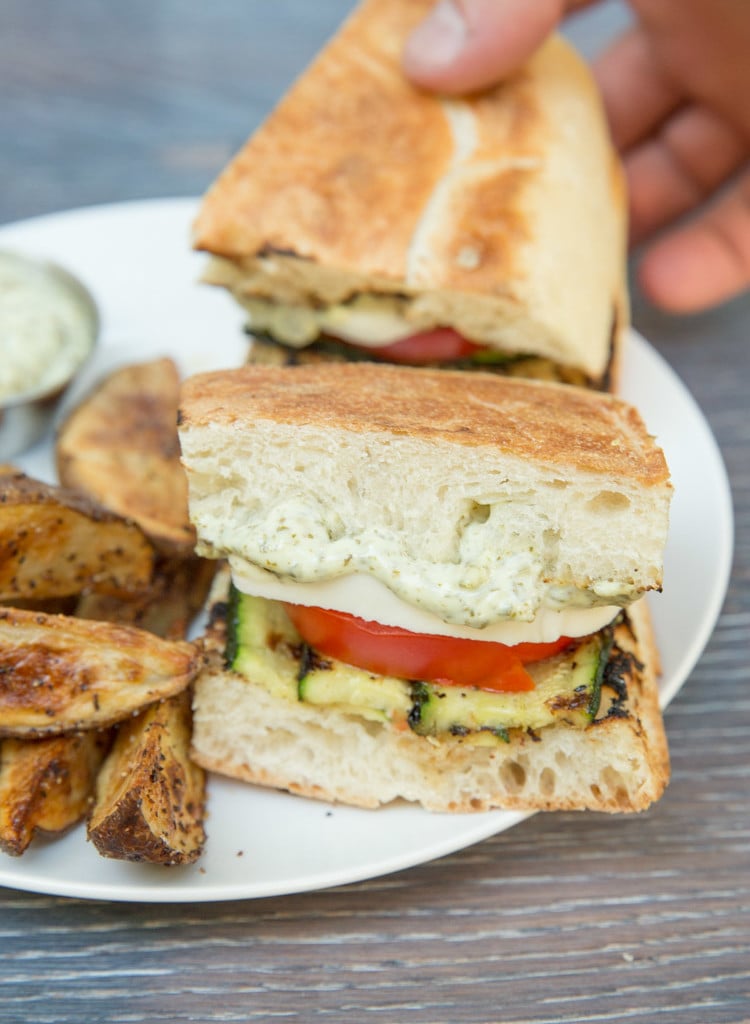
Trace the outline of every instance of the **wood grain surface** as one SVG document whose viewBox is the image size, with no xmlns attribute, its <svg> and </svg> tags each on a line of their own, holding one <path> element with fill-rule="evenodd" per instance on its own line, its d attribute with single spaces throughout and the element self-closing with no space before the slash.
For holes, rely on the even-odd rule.
<svg viewBox="0 0 750 1024">
<path fill-rule="evenodd" d="M 666 714 L 674 777 L 663 800 L 643 816 L 622 819 L 570 814 L 539 816 L 454 856 L 366 883 L 291 897 L 191 906 L 88 902 L 0 889 L 0 1021 L 72 1024 L 87 1022 L 373 1021 L 424 1024 L 634 1021 L 683 1024 L 750 1022 L 750 300 L 746 297 L 701 317 L 669 318 L 656 313 L 635 294 L 634 322 L 674 367 L 698 400 L 716 434 L 732 481 L 736 520 L 736 558 L 729 592 L 717 629 L 694 672 Z M 134 0 L 124 5 L 91 0 L 0 0 L 0 224 L 60 209 L 140 197 L 199 194 L 346 12 L 348 0 Z M 593 53 L 627 18 L 619 3 L 606 3 L 569 30 L 587 53 Z"/>
</svg>

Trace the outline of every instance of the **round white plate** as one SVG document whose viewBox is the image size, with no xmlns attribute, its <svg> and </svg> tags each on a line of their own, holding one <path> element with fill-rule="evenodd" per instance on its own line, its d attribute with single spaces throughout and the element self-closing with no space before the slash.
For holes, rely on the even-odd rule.
<svg viewBox="0 0 750 1024">
<path fill-rule="evenodd" d="M 103 859 L 87 841 L 82 826 L 57 839 L 38 841 L 19 859 L 0 854 L 0 885 L 52 894 L 126 901 L 192 902 L 261 897 L 305 891 L 374 877 L 448 854 L 516 825 L 528 815 L 501 811 L 469 816 L 435 815 L 405 804 L 373 812 L 334 806 L 213 777 L 209 781 L 208 843 L 199 864 L 182 868 L 159 868 Z M 247 347 L 241 329 L 243 317 L 225 294 L 197 283 L 204 259 L 190 250 L 189 232 L 196 202 L 179 199 L 129 203 L 68 212 L 0 228 L 0 246 L 54 259 L 82 278 L 100 304 L 103 328 L 100 349 L 87 374 L 88 381 L 119 364 L 165 355 L 174 357 L 183 372 L 241 364 Z M 675 484 L 670 537 L 666 554 L 665 593 L 651 600 L 663 661 L 662 702 L 665 707 L 685 681 L 712 632 L 727 586 L 733 547 L 732 503 L 725 470 L 711 431 L 692 398 L 670 368 L 645 341 L 633 333 L 625 355 L 622 394 L 639 407 L 649 428 L 665 449 Z M 26 472 L 51 481 L 55 479 L 49 440 L 19 460 Z"/>
</svg>

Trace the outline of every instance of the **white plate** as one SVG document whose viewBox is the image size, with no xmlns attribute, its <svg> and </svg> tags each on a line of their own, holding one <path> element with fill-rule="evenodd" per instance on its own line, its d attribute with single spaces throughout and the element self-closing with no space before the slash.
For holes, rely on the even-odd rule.
<svg viewBox="0 0 750 1024">
<path fill-rule="evenodd" d="M 60 839 L 37 842 L 18 860 L 0 854 L 0 885 L 53 894 L 127 901 L 196 902 L 258 897 L 306 891 L 374 877 L 451 853 L 515 825 L 528 815 L 501 811 L 469 816 L 433 815 L 405 804 L 371 812 L 325 804 L 211 777 L 207 850 L 198 865 L 169 869 L 123 863 L 99 857 L 80 826 Z M 88 378 L 118 364 L 165 354 L 175 357 L 183 372 L 241 363 L 247 346 L 241 333 L 242 316 L 223 293 L 195 283 L 204 260 L 189 249 L 189 228 L 196 203 L 181 199 L 148 201 L 86 209 L 32 220 L 0 229 L 1 245 L 56 260 L 81 277 L 100 304 L 103 324 L 102 343 Z M 664 667 L 661 695 L 665 707 L 686 680 L 712 632 L 726 589 L 731 563 L 733 534 L 731 498 L 722 459 L 705 419 L 676 375 L 644 340 L 634 334 L 625 354 L 622 392 L 641 410 L 647 424 L 664 448 L 676 483 L 665 571 L 666 592 L 651 601 Z M 20 460 L 26 472 L 54 480 L 49 441 Z"/>
</svg>

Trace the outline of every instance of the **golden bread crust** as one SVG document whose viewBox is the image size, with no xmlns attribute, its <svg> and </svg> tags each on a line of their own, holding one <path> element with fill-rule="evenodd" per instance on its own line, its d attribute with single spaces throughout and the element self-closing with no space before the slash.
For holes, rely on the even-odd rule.
<svg viewBox="0 0 750 1024">
<path fill-rule="evenodd" d="M 397 278 L 405 275 L 407 249 L 421 211 L 450 160 L 453 146 L 449 127 L 436 101 L 410 86 L 399 70 L 399 42 L 431 6 L 423 0 L 387 0 L 355 14 L 345 25 L 207 193 L 195 227 L 195 246 L 226 256 L 239 257 L 277 249 L 310 259 L 348 266 L 355 261 L 363 272 L 376 272 Z M 377 6 L 377 18 L 369 17 L 367 9 Z"/>
<path fill-rule="evenodd" d="M 294 304 L 339 302 L 358 293 L 396 293 L 411 300 L 405 317 L 419 330 L 450 325 L 470 339 L 507 352 L 543 355 L 600 380 L 608 362 L 613 319 L 623 331 L 627 322 L 625 198 L 622 173 L 611 143 L 601 101 L 588 67 L 560 37 L 551 38 L 514 77 L 482 93 L 449 100 L 414 88 L 401 71 L 401 52 L 409 31 L 429 9 L 428 0 L 364 0 L 207 192 L 194 227 L 194 246 L 214 254 L 221 266 L 209 271 L 209 280 L 229 286 L 240 301 L 249 295 Z"/>
<path fill-rule="evenodd" d="M 443 101 L 412 86 L 400 70 L 400 54 L 406 35 L 432 5 L 424 0 L 368 0 L 357 9 L 220 176 L 206 195 L 194 227 L 195 247 L 234 259 L 275 251 L 398 281 L 407 277 L 409 249 L 426 206 L 454 159 L 453 131 Z M 512 291 L 512 278 L 526 273 L 525 243 L 533 241 L 535 227 L 530 195 L 539 178 L 541 165 L 560 142 L 562 127 L 552 123 L 539 98 L 540 90 L 559 85 L 596 103 L 588 71 L 569 47 L 554 39 L 541 54 L 511 79 L 486 92 L 464 98 L 455 106 L 472 137 L 469 186 L 457 190 L 432 234 L 429 272 L 421 260 L 415 284 L 473 292 Z M 625 197 L 616 159 L 611 155 L 609 175 L 613 205 L 622 208 Z"/>
<path fill-rule="evenodd" d="M 315 363 L 302 366 L 252 366 L 197 375 L 184 382 L 180 410 L 181 430 L 208 425 L 251 425 L 258 421 L 297 425 L 316 424 L 330 429 L 403 435 L 431 442 L 446 442 L 475 448 L 485 446 L 531 461 L 566 466 L 585 472 L 630 479 L 645 487 L 668 487 L 669 473 L 663 453 L 653 441 L 636 409 L 612 395 L 552 383 L 499 377 L 482 373 L 362 364 Z"/>
</svg>

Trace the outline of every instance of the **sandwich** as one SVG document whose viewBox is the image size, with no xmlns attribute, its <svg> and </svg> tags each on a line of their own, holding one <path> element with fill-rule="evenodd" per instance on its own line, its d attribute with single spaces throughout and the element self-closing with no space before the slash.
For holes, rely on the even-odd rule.
<svg viewBox="0 0 750 1024">
<path fill-rule="evenodd" d="M 626 274 L 626 201 L 620 164 L 612 146 L 598 92 L 586 64 L 561 37 L 551 38 L 515 77 L 487 91 L 455 100 L 428 94 L 409 84 L 400 68 L 401 53 L 409 30 L 426 14 L 431 0 L 364 0 L 207 191 L 194 224 L 194 247 L 210 254 L 204 280 L 228 289 L 247 311 L 252 359 L 280 363 L 340 358 L 447 364 L 611 389 L 628 317 Z"/>
<path fill-rule="evenodd" d="M 669 776 L 668 753 L 658 699 L 658 659 L 644 595 L 660 588 L 671 491 L 666 461 L 635 410 L 617 397 L 564 385 L 461 371 L 357 362 L 278 367 L 256 366 L 197 375 L 183 384 L 179 432 L 199 553 L 225 562 L 211 600 L 205 666 L 195 685 L 192 757 L 206 769 L 297 794 L 372 808 L 403 799 L 440 812 L 496 808 L 639 811 L 659 797 Z"/>
</svg>

